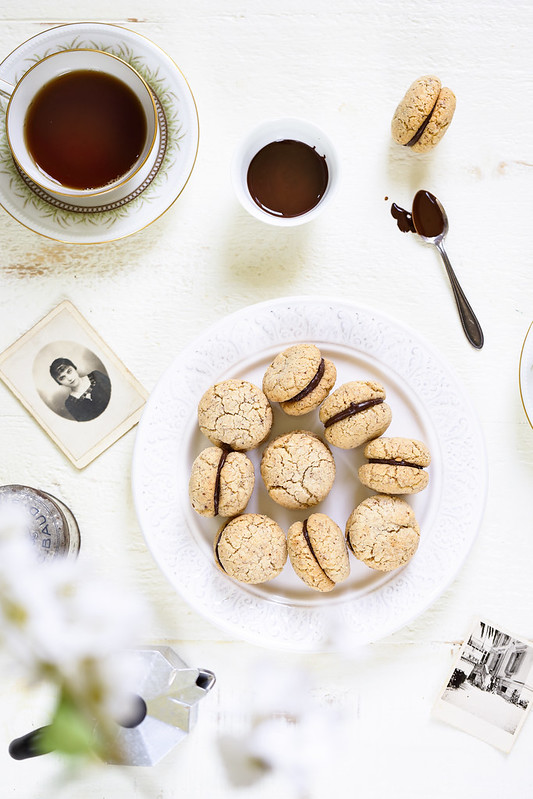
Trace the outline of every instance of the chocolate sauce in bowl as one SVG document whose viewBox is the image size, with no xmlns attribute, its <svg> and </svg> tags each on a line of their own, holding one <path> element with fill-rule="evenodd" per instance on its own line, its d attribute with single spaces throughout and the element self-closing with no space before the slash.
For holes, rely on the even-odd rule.
<svg viewBox="0 0 533 799">
<path fill-rule="evenodd" d="M 247 173 L 247 183 L 250 194 L 255 203 L 264 211 L 278 217 L 292 217 L 299 216 L 309 211 L 319 203 L 327 188 L 329 175 L 325 157 L 319 155 L 314 148 L 302 142 L 290 139 L 270 142 L 258 152 L 251 161 Z"/>
</svg>

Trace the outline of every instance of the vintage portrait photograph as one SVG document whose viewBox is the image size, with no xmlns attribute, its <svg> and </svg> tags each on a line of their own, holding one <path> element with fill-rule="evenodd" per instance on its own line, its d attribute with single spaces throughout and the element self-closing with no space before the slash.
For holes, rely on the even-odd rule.
<svg viewBox="0 0 533 799">
<path fill-rule="evenodd" d="M 83 468 L 138 422 L 147 397 L 145 390 L 70 301 L 64 301 L 0 355 L 0 377 L 76 467 Z"/>
<path fill-rule="evenodd" d="M 510 751 L 530 709 L 533 696 L 533 645 L 528 641 L 518 638 L 489 622 L 479 619 L 474 622 L 470 635 L 462 646 L 458 658 L 443 690 L 434 707 L 433 715 L 489 743 L 505 752 Z"/>
</svg>

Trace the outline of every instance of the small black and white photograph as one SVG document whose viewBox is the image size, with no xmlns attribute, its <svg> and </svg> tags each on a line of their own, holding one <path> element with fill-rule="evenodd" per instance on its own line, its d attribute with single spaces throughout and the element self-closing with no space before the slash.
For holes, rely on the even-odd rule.
<svg viewBox="0 0 533 799">
<path fill-rule="evenodd" d="M 533 695 L 533 644 L 506 631 L 485 620 L 477 619 L 474 623 L 470 634 L 463 644 L 457 660 L 442 692 L 433 709 L 433 715 L 481 739 L 505 752 L 510 751 L 529 712 Z"/>
<path fill-rule="evenodd" d="M 138 422 L 147 397 L 145 390 L 70 301 L 64 301 L 0 355 L 0 377 L 76 467 L 83 468 L 87 465 Z"/>
</svg>

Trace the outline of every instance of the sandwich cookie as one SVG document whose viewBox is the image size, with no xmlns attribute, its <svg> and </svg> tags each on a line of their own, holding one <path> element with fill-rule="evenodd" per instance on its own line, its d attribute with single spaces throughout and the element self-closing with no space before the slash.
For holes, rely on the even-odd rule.
<svg viewBox="0 0 533 799">
<path fill-rule="evenodd" d="M 241 582 L 252 584 L 262 583 L 274 578 L 283 570 L 287 557 L 286 535 L 276 522 L 263 514 L 244 514 L 233 519 L 220 529 L 214 541 L 214 553 L 217 566 L 229 576 Z"/>
<path fill-rule="evenodd" d="M 368 461 L 359 468 L 358 475 L 360 480 L 365 486 L 379 493 L 392 494 L 412 494 L 420 492 L 427 487 L 429 480 L 425 467 L 429 466 L 431 459 L 428 448 L 423 442 L 413 439 L 398 437 L 391 438 L 381 437 L 369 442 L 364 449 L 364 454 Z"/>
<path fill-rule="evenodd" d="M 354 448 L 384 433 L 390 424 L 392 417 L 390 408 L 385 401 L 386 393 L 382 385 L 374 381 L 354 381 L 342 385 L 326 398 L 320 409 L 319 417 L 325 427 L 325 436 L 328 443 L 343 449 Z"/>
<path fill-rule="evenodd" d="M 263 381 L 263 390 L 270 402 L 278 402 L 285 413 L 294 416 L 306 414 L 319 406 L 332 389 L 336 379 L 336 368 L 332 362 L 323 358 L 319 349 L 314 344 L 297 344 L 278 354 L 266 371 Z"/>
<path fill-rule="evenodd" d="M 189 496 L 193 509 L 200 515 L 206 517 L 222 516 L 227 517 L 238 515 L 244 511 L 253 491 L 255 478 L 253 464 L 245 454 L 215 447 L 210 447 L 203 450 L 197 457 L 192 466 L 189 484 Z"/>
<path fill-rule="evenodd" d="M 342 530 L 327 515 L 320 513 L 315 513 L 303 522 L 299 521 L 292 524 L 288 531 L 287 538 L 288 555 L 294 570 L 300 579 L 312 588 L 322 592 L 331 591 L 335 586 L 349 575 L 350 569 L 348 554 Z"/>
<path fill-rule="evenodd" d="M 301 509 L 313 506 L 324 499 L 332 488 L 335 477 L 335 463 L 329 448 L 313 433 L 305 431 L 293 431 L 277 437 L 266 447 L 261 460 L 261 474 L 266 488 L 271 498 L 283 507 L 291 509 Z"/>
<path fill-rule="evenodd" d="M 441 86 L 441 82 L 436 76 L 426 75 L 414 81 L 399 104 L 394 114 L 391 125 L 392 138 L 399 144 L 406 146 L 416 152 L 422 153 L 432 149 L 444 135 L 452 120 L 456 105 L 456 99 L 454 93 L 449 89 Z"/>
<path fill-rule="evenodd" d="M 348 546 L 356 558 L 373 569 L 386 572 L 391 571 L 406 564 L 412 557 L 418 548 L 420 532 L 413 510 L 407 502 L 399 497 L 380 494 L 365 499 L 351 514 L 346 525 L 346 538 Z"/>
<path fill-rule="evenodd" d="M 241 451 L 255 448 L 268 437 L 272 424 L 272 410 L 266 397 L 259 387 L 245 380 L 231 379 L 216 384 L 208 389 L 201 398 L 198 408 L 198 420 L 201 431 L 215 446 L 225 446 L 231 449 Z"/>
</svg>

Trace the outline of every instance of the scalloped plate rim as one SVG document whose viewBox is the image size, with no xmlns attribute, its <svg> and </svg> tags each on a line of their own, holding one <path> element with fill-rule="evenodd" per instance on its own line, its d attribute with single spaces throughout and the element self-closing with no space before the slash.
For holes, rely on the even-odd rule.
<svg viewBox="0 0 533 799">
<path fill-rule="evenodd" d="M 363 637 L 356 645 L 364 645 L 388 636 L 409 624 L 428 608 L 440 597 L 453 581 L 463 565 L 479 532 L 485 508 L 488 488 L 488 472 L 485 442 L 480 424 L 471 402 L 457 378 L 435 348 L 423 341 L 422 337 L 405 324 L 394 319 L 387 314 L 362 304 L 332 297 L 320 297 L 312 295 L 297 295 L 268 300 L 243 307 L 217 320 L 191 341 L 174 358 L 158 380 L 150 396 L 138 426 L 132 460 L 132 490 L 135 510 L 146 543 L 156 563 L 172 586 L 194 610 L 224 631 L 255 645 L 291 651 L 305 652 L 332 651 L 327 641 L 319 640 L 289 641 L 272 636 L 267 641 L 264 633 L 253 634 L 238 623 L 227 619 L 206 607 L 182 590 L 158 551 L 157 545 L 150 537 L 149 530 L 150 524 L 138 490 L 143 468 L 143 439 L 147 430 L 152 406 L 159 401 L 170 375 L 200 347 L 212 340 L 218 328 L 229 326 L 240 318 L 244 319 L 264 310 L 306 304 L 332 306 L 339 310 L 356 311 L 402 331 L 413 343 L 422 348 L 442 371 L 459 396 L 466 411 L 482 458 L 476 462 L 480 470 L 477 474 L 480 491 L 476 501 L 475 523 L 469 541 L 450 578 L 427 594 L 424 603 L 403 617 L 382 625 L 375 635 Z"/>
</svg>

